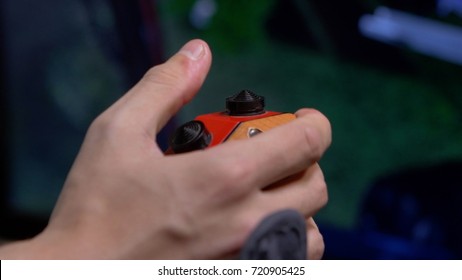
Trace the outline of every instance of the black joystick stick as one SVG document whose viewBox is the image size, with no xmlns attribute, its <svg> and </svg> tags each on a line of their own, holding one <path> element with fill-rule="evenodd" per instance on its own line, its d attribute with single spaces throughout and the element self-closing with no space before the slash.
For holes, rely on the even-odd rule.
<svg viewBox="0 0 462 280">
<path fill-rule="evenodd" d="M 242 91 L 230 97 L 226 98 L 226 108 L 229 115 L 234 116 L 248 116 L 262 114 L 264 113 L 265 101 L 264 97 L 256 94 L 248 90 L 242 90 Z"/>
<path fill-rule="evenodd" d="M 205 126 L 201 121 L 194 120 L 186 123 L 179 127 L 172 136 L 170 140 L 170 146 L 175 153 L 183 153 L 191 151 L 203 149 L 207 147 L 210 143 L 211 136 Z"/>
</svg>

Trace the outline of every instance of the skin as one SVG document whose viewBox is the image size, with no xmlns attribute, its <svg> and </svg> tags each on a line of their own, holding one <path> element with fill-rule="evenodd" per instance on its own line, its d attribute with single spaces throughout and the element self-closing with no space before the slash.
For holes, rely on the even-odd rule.
<svg viewBox="0 0 462 280">
<path fill-rule="evenodd" d="M 211 51 L 204 41 L 192 40 L 166 62 L 150 69 L 138 84 L 98 117 L 91 124 L 79 153 L 69 173 L 47 228 L 35 238 L 6 245 L 0 248 L 0 259 L 219 259 L 233 257 L 263 217 L 276 211 L 289 208 L 299 210 L 307 219 L 309 257 L 314 259 L 322 257 L 324 249 L 323 238 L 311 217 L 328 202 L 327 189 L 321 168 L 317 163 L 331 142 L 331 130 L 329 122 L 325 116 L 313 109 L 302 109 L 296 112 L 296 120 L 249 139 L 233 141 L 205 150 L 176 155 L 165 156 L 155 142 L 155 135 L 178 110 L 192 99 L 203 83 L 211 65 Z"/>
</svg>

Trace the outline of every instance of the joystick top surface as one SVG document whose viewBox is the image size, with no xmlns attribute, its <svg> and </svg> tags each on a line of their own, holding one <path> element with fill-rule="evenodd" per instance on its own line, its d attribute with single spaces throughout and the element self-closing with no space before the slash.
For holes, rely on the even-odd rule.
<svg viewBox="0 0 462 280">
<path fill-rule="evenodd" d="M 265 101 L 264 97 L 256 94 L 248 90 L 242 90 L 242 91 L 230 97 L 226 98 L 226 107 L 227 111 L 230 116 L 248 116 L 262 114 L 264 113 Z"/>
<path fill-rule="evenodd" d="M 170 140 L 170 145 L 172 149 L 175 153 L 182 153 L 206 148 L 209 145 L 211 136 L 207 129 L 201 121 L 194 120 L 186 123 L 179 127 L 175 132 Z"/>
</svg>

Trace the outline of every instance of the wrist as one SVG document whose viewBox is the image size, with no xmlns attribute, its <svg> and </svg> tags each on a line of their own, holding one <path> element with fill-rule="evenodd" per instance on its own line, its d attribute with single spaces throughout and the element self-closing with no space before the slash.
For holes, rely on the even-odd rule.
<svg viewBox="0 0 462 280">
<path fill-rule="evenodd" d="M 32 239 L 17 241 L 13 241 L 3 244 L 0 248 L 0 259 L 31 259 L 48 258 L 40 255 L 44 253 L 43 252 L 39 254 L 40 250 L 37 242 L 34 237 Z"/>
<path fill-rule="evenodd" d="M 35 237 L 27 240 L 14 241 L 4 244 L 0 248 L 0 259 L 21 259 L 25 260 L 40 259 L 74 259 L 80 257 L 75 254 L 75 249 L 68 243 L 73 238 L 69 238 L 68 242 L 57 234 L 49 230 L 46 230 Z"/>
</svg>

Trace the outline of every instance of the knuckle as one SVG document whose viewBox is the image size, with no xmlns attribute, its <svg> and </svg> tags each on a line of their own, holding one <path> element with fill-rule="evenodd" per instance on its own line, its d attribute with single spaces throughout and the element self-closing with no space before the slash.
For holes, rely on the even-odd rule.
<svg viewBox="0 0 462 280">
<path fill-rule="evenodd" d="M 235 158 L 224 161 L 221 167 L 221 173 L 223 177 L 223 183 L 225 184 L 222 186 L 226 189 L 233 189 L 236 191 L 245 190 L 250 177 L 253 172 L 253 168 L 250 162 L 239 158 Z"/>
<path fill-rule="evenodd" d="M 87 137 L 93 140 L 100 141 L 109 141 L 112 143 L 116 143 L 116 140 L 124 139 L 130 129 L 129 121 L 128 123 L 123 115 L 115 112 L 110 110 L 104 112 L 93 120 L 88 129 L 87 133 Z"/>
<path fill-rule="evenodd" d="M 309 207 L 307 210 L 310 215 L 312 215 L 324 207 L 328 202 L 328 187 L 323 175 L 322 171 L 318 164 L 316 164 L 311 167 L 311 171 L 307 171 L 305 175 L 307 185 L 306 192 L 306 206 Z"/>
<path fill-rule="evenodd" d="M 318 130 L 313 127 L 309 126 L 311 127 L 305 127 L 303 131 L 304 131 L 304 137 L 305 145 L 306 149 L 304 151 L 306 152 L 307 156 L 311 158 L 313 162 L 319 161 L 323 153 L 322 144 L 321 145 L 322 140 L 321 135 Z"/>
<path fill-rule="evenodd" d="M 330 132 L 331 130 L 331 124 L 328 118 L 324 114 L 319 111 L 315 109 L 309 109 L 309 114 L 311 118 L 317 120 L 315 121 L 321 125 L 319 126 L 326 130 L 326 132 Z"/>
<path fill-rule="evenodd" d="M 306 149 L 304 150 L 313 161 L 318 161 L 322 156 L 324 152 L 330 145 L 332 140 L 331 137 L 331 126 L 330 122 L 327 117 L 318 111 L 314 110 L 314 113 L 310 114 L 311 118 L 309 123 L 301 124 L 299 125 L 304 126 L 298 131 L 303 131 L 304 135 L 304 142 Z"/>
<path fill-rule="evenodd" d="M 91 134 L 99 134 L 107 132 L 109 130 L 110 130 L 111 125 L 111 121 L 107 114 L 103 113 L 94 119 L 90 125 L 88 132 Z"/>
<path fill-rule="evenodd" d="M 310 259 L 321 259 L 323 255 L 325 250 L 325 246 L 324 239 L 321 233 L 317 230 L 315 231 L 313 231 L 313 232 L 309 238 L 312 238 L 312 242 L 310 242 L 310 245 L 308 249 L 309 254 L 308 254 Z"/>
<path fill-rule="evenodd" d="M 332 127 L 331 123 L 328 118 L 324 115 L 320 114 L 322 115 L 320 116 L 324 125 L 323 126 L 325 130 L 325 135 L 326 135 L 325 139 L 325 143 L 326 147 L 329 147 L 331 145 L 332 141 Z"/>
<path fill-rule="evenodd" d="M 324 181 L 322 181 L 319 185 L 320 200 L 319 201 L 321 205 L 321 207 L 323 207 L 327 204 L 329 199 L 327 187 L 327 183 Z"/>
<path fill-rule="evenodd" d="M 328 187 L 321 169 L 318 165 L 317 168 L 318 170 L 315 182 L 315 186 L 316 190 L 315 190 L 318 196 L 317 200 L 321 207 L 324 207 L 328 202 Z"/>
<path fill-rule="evenodd" d="M 165 86 L 171 88 L 177 88 L 182 86 L 181 82 L 186 74 L 188 72 L 184 70 L 189 66 L 187 65 L 188 61 L 185 59 L 178 58 L 176 66 L 179 67 L 172 67 L 166 63 L 155 66 L 150 68 L 143 77 L 143 81 L 149 83 L 153 83 L 159 86 Z"/>
<path fill-rule="evenodd" d="M 112 134 L 116 131 L 120 130 L 120 125 L 117 120 L 118 119 L 114 117 L 107 112 L 104 112 L 104 113 L 100 115 L 96 118 L 94 120 L 90 125 L 89 129 L 89 133 L 94 134 L 101 136 L 108 136 Z"/>
</svg>

